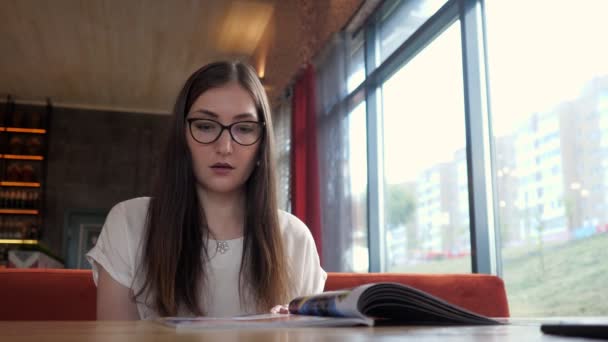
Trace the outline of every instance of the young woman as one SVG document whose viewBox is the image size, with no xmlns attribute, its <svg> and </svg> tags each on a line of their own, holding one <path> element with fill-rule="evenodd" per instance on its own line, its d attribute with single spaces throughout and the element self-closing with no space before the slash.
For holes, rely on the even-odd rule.
<svg viewBox="0 0 608 342">
<path fill-rule="evenodd" d="M 262 85 L 251 67 L 241 62 L 216 62 L 203 67 L 190 76 L 179 95 L 174 108 L 172 126 L 164 158 L 160 163 L 161 171 L 151 198 L 138 198 L 119 203 L 110 211 L 96 245 L 86 256 L 93 266 L 93 274 L 97 287 L 97 319 L 146 319 L 162 316 L 189 315 L 228 316 L 266 312 L 276 305 L 286 303 L 295 296 L 318 293 L 323 290 L 326 274 L 321 268 L 312 236 L 306 226 L 294 216 L 277 209 L 275 186 L 275 161 L 272 123 L 268 101 Z"/>
</svg>

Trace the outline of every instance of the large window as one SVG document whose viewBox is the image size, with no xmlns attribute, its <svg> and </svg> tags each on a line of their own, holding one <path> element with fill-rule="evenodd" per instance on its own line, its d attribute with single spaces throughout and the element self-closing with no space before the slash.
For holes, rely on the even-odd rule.
<svg viewBox="0 0 608 342">
<path fill-rule="evenodd" d="M 459 22 L 454 22 L 450 27 L 382 84 L 382 97 L 384 168 L 384 207 L 386 256 L 384 270 L 396 272 L 429 272 L 434 270 L 445 272 L 470 272 L 470 244 L 469 235 L 467 169 L 466 164 L 462 64 L 460 49 L 460 31 Z"/>
<path fill-rule="evenodd" d="M 608 275 L 606 263 L 608 256 L 608 191 L 608 50 L 606 43 L 608 3 L 604 0 L 571 2 L 561 1 L 492 1 L 487 1 L 487 32 L 492 116 L 496 159 L 495 171 L 498 207 L 498 219 L 502 244 L 503 275 L 508 289 L 509 301 L 513 315 L 599 315 L 608 313 Z"/>
<path fill-rule="evenodd" d="M 349 211 L 329 210 L 336 218 L 323 228 L 350 237 L 346 246 L 331 244 L 345 267 L 328 271 L 353 270 L 379 272 L 466 273 L 471 271 L 497 274 L 505 280 L 512 316 L 608 315 L 608 271 L 608 47 L 606 43 L 608 2 L 603 0 L 560 1 L 546 0 L 411 0 L 385 0 L 354 37 L 346 33 L 351 44 L 343 48 L 345 65 L 327 64 L 321 78 L 337 72 L 341 74 L 344 90 L 326 111 L 328 123 L 343 123 L 341 132 L 320 121 L 320 127 L 330 138 L 343 131 L 342 145 L 324 144 L 322 151 L 337 151 L 348 159 L 330 171 L 343 176 L 320 180 L 334 202 L 327 205 Z M 341 178 L 344 202 L 332 194 Z M 325 92 L 338 87 L 332 84 Z"/>
</svg>

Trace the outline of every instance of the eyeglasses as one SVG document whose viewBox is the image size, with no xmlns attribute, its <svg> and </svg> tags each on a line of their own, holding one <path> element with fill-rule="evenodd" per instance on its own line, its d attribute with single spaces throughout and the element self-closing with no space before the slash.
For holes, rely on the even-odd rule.
<svg viewBox="0 0 608 342">
<path fill-rule="evenodd" d="M 202 144 L 210 144 L 218 140 L 224 130 L 228 130 L 232 140 L 241 145 L 246 146 L 253 145 L 261 138 L 265 123 L 256 121 L 239 121 L 226 126 L 216 121 L 207 119 L 199 119 L 191 118 L 187 120 L 189 124 L 189 130 L 191 135 L 194 140 Z"/>
</svg>

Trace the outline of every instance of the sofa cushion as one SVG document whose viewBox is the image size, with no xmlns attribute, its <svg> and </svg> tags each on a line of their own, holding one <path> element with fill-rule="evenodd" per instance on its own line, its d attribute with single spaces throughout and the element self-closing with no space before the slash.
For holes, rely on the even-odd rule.
<svg viewBox="0 0 608 342">
<path fill-rule="evenodd" d="M 0 320 L 96 320 L 96 289 L 90 270 L 40 269 L 1 269 L 0 274 L 0 293 L 2 293 L 2 305 L 0 305 Z"/>
</svg>

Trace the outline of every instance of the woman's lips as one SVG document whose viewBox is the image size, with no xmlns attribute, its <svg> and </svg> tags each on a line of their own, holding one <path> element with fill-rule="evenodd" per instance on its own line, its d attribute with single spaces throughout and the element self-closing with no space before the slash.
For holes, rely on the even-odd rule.
<svg viewBox="0 0 608 342">
<path fill-rule="evenodd" d="M 213 168 L 225 168 L 234 169 L 234 168 L 231 164 L 225 163 L 216 163 L 211 166 Z"/>
<path fill-rule="evenodd" d="M 232 165 L 224 163 L 217 163 L 213 165 L 212 164 L 211 168 L 216 175 L 226 175 L 230 173 L 234 168 Z"/>
</svg>

